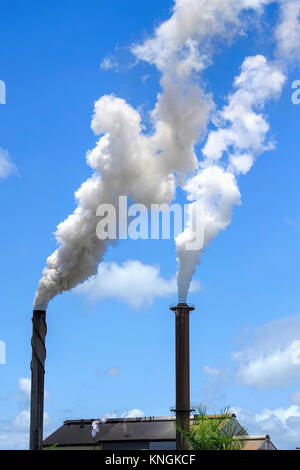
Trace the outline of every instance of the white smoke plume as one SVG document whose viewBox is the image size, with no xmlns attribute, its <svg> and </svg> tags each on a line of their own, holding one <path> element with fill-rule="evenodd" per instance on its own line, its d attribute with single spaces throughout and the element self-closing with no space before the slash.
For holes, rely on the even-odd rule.
<svg viewBox="0 0 300 470">
<path fill-rule="evenodd" d="M 161 91 L 150 117 L 152 129 L 146 134 L 140 113 L 123 100 L 112 95 L 102 97 L 95 104 L 92 128 L 96 135 L 101 136 L 95 148 L 87 154 L 87 163 L 95 171 L 76 193 L 77 207 L 74 212 L 58 226 L 56 233 L 58 248 L 48 259 L 34 302 L 34 308 L 46 308 L 49 301 L 59 293 L 71 289 L 95 274 L 109 243 L 98 239 L 96 233 L 97 222 L 96 209 L 100 203 L 109 203 L 117 205 L 119 195 L 127 195 L 135 201 L 148 205 L 154 203 L 171 202 L 175 194 L 176 183 L 184 187 L 191 201 L 201 200 L 205 206 L 205 244 L 230 223 L 232 206 L 239 203 L 240 197 L 235 175 L 250 168 L 257 153 L 265 149 L 264 137 L 269 127 L 262 115 L 255 113 L 254 108 L 260 106 L 279 91 L 267 82 L 268 93 L 260 90 L 254 73 L 276 73 L 279 78 L 281 74 L 261 57 L 247 59 L 241 75 L 236 81 L 237 92 L 230 97 L 228 106 L 221 112 L 219 118 L 224 121 L 213 137 L 209 136 L 204 152 L 205 163 L 200 166 L 195 151 L 195 144 L 204 136 L 210 114 L 214 106 L 211 96 L 204 92 L 199 74 L 210 64 L 215 40 L 228 41 L 246 29 L 248 12 L 260 13 L 270 0 L 176 0 L 172 16 L 156 30 L 154 36 L 143 43 L 132 47 L 132 51 L 139 60 L 143 60 L 155 65 L 161 73 Z M 180 264 L 178 277 L 180 297 L 185 298 L 190 284 L 191 277 L 199 260 L 200 253 L 189 254 L 185 249 L 186 230 L 176 242 Z M 224 168 L 221 156 L 230 152 L 229 161 Z M 250 88 L 242 81 L 248 79 L 249 74 L 252 81 Z M 245 101 L 238 104 L 239 98 Z"/>
<path fill-rule="evenodd" d="M 285 61 L 297 60 L 299 64 L 300 58 L 300 52 L 299 48 L 300 40 L 300 0 L 280 0 L 280 22 L 275 31 L 275 36 L 277 43 L 277 55 Z"/>
<path fill-rule="evenodd" d="M 172 200 L 174 189 L 174 177 L 170 174 L 163 175 L 161 160 L 155 158 L 156 150 L 153 146 L 152 139 L 142 134 L 141 115 L 123 100 L 112 96 L 104 96 L 95 105 L 95 111 L 92 123 L 92 128 L 96 134 L 105 134 L 98 142 L 96 147 L 87 154 L 87 162 L 95 171 L 92 177 L 85 182 L 75 195 L 78 203 L 76 211 L 57 227 L 56 237 L 61 246 L 48 258 L 34 303 L 35 308 L 46 308 L 49 301 L 60 292 L 71 289 L 97 273 L 98 265 L 107 247 L 108 241 L 99 240 L 96 233 L 96 227 L 99 220 L 95 213 L 99 203 L 111 203 L 117 207 L 118 195 L 127 195 L 133 199 L 146 204 L 150 201 L 159 203 Z"/>
<path fill-rule="evenodd" d="M 265 57 L 259 55 L 246 58 L 242 66 L 241 74 L 235 78 L 234 84 L 236 91 L 228 97 L 228 104 L 214 117 L 217 129 L 210 132 L 202 152 L 204 157 L 196 174 L 186 181 L 184 188 L 190 201 L 198 201 L 204 209 L 204 245 L 208 244 L 221 230 L 225 230 L 231 221 L 233 207 L 241 203 L 241 197 L 236 177 L 240 174 L 246 174 L 252 167 L 258 154 L 269 149 L 273 148 L 273 142 L 266 141 L 269 125 L 265 117 L 259 112 L 268 100 L 278 97 L 286 79 L 283 73 L 276 64 L 268 63 Z M 179 301 L 185 301 L 187 296 L 191 280 L 196 269 L 196 265 L 200 263 L 201 251 L 189 251 L 185 249 L 188 234 L 183 233 L 177 239 L 177 248 L 179 260 L 178 282 L 179 290 Z"/>
</svg>

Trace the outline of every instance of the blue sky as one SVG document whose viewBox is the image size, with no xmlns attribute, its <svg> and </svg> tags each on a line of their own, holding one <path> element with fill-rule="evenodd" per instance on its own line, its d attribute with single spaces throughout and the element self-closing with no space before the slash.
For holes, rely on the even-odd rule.
<svg viewBox="0 0 300 470">
<path fill-rule="evenodd" d="M 112 93 L 124 99 L 145 116 L 153 107 L 160 88 L 158 70 L 144 62 L 137 63 L 129 47 L 152 35 L 154 28 L 171 16 L 172 1 L 81 1 L 23 2 L 19 0 L 2 5 L 0 36 L 1 61 L 0 76 L 7 86 L 7 103 L 0 106 L 0 147 L 9 153 L 11 172 L 0 180 L 2 227 L 0 235 L 2 251 L 0 270 L 2 293 L 0 300 L 0 339 L 7 345 L 6 364 L 0 366 L 0 448 L 27 448 L 28 382 L 19 379 L 30 377 L 30 347 L 32 304 L 35 291 L 47 258 L 56 248 L 54 230 L 75 208 L 74 193 L 91 172 L 85 161 L 86 151 L 94 147 L 97 140 L 90 127 L 94 104 L 101 96 Z M 290 62 L 285 71 L 287 78 L 280 97 L 267 103 L 263 112 L 270 124 L 269 135 L 276 144 L 273 149 L 260 155 L 250 172 L 238 179 L 243 203 L 234 209 L 233 222 L 208 245 L 194 279 L 201 284 L 201 289 L 190 294 L 189 299 L 197 307 L 191 318 L 191 399 L 193 403 L 205 402 L 212 412 L 229 405 L 237 408 L 237 417 L 247 428 L 249 433 L 270 433 L 273 442 L 281 448 L 294 448 L 300 445 L 300 367 L 290 363 L 286 356 L 292 343 L 300 339 L 299 259 L 300 255 L 299 127 L 300 107 L 292 103 L 292 82 L 300 78 L 299 66 L 296 59 Z M 130 284 L 133 298 L 139 294 L 144 301 L 142 306 L 135 307 L 122 284 L 108 297 L 99 293 L 97 301 L 90 291 L 65 293 L 52 300 L 47 311 L 46 413 L 45 435 L 59 426 L 64 419 L 100 417 L 107 413 L 119 415 L 132 410 L 149 415 L 167 415 L 174 402 L 174 319 L 168 305 L 177 301 L 176 292 L 157 298 L 155 288 L 164 281 L 170 286 L 177 270 L 174 241 L 121 241 L 105 254 L 104 263 L 117 263 L 119 267 L 128 260 L 138 260 L 137 275 L 142 265 L 159 266 L 154 274 L 153 289 L 146 290 L 141 281 Z M 230 44 L 221 41 L 216 47 L 213 63 L 204 71 L 202 79 L 206 92 L 212 93 L 217 108 L 222 109 L 245 57 L 261 54 L 271 60 L 275 59 L 273 34 L 279 19 L 278 4 L 268 6 L 258 25 Z M 106 70 L 100 65 L 106 57 L 115 66 Z M 205 143 L 205 135 L 198 148 Z"/>
</svg>

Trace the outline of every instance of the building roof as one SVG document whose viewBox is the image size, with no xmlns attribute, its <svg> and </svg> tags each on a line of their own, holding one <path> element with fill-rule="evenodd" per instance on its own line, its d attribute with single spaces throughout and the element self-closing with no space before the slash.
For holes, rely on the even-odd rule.
<svg viewBox="0 0 300 470">
<path fill-rule="evenodd" d="M 170 417 L 166 417 L 158 418 L 150 417 L 148 418 L 130 418 L 126 419 L 118 418 L 108 419 L 105 424 L 99 426 L 99 432 L 96 437 L 96 442 L 139 441 L 171 441 L 176 439 L 176 432 L 174 424 L 174 418 Z M 94 440 L 91 435 L 91 425 L 94 420 L 90 419 L 88 420 L 83 420 L 65 421 L 64 424 L 44 441 L 44 446 L 48 447 L 57 444 L 61 446 L 88 445 L 94 445 Z"/>
<path fill-rule="evenodd" d="M 272 443 L 270 440 L 270 436 L 268 435 L 258 435 L 252 436 L 246 435 L 248 436 L 240 436 L 241 440 L 245 441 L 245 446 L 242 450 L 276 450 L 276 448 Z"/>
<path fill-rule="evenodd" d="M 95 443 L 91 433 L 91 426 L 94 419 L 76 420 L 66 420 L 63 425 L 52 434 L 44 440 L 44 447 L 49 447 L 55 445 L 59 447 L 92 446 L 96 443 L 141 442 L 171 442 L 176 440 L 175 417 L 148 417 L 146 418 L 116 418 L 108 419 L 105 423 L 99 426 L 99 431 L 96 436 Z M 242 436 L 241 438 L 246 441 L 245 450 L 276 449 L 270 441 L 270 437 L 267 435 L 263 436 Z M 218 419 L 221 415 L 208 415 L 212 419 Z M 229 414 L 228 418 L 236 419 L 235 414 Z"/>
</svg>

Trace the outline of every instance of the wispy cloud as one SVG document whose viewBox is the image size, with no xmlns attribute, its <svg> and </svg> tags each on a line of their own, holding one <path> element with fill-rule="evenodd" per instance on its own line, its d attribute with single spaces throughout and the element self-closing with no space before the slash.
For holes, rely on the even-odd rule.
<svg viewBox="0 0 300 470">
<path fill-rule="evenodd" d="M 247 430 L 249 434 L 269 434 L 274 445 L 280 450 L 289 449 L 295 449 L 299 444 L 300 408 L 300 407 L 295 405 L 292 405 L 286 408 L 281 407 L 273 409 L 266 408 L 261 411 L 262 412 L 256 413 L 237 407 L 231 409 L 236 415 L 238 420 Z"/>
<path fill-rule="evenodd" d="M 113 376 L 119 375 L 121 371 L 120 367 L 116 366 L 117 367 L 111 367 L 107 369 L 105 373 L 108 375 Z"/>
<path fill-rule="evenodd" d="M 295 404 L 300 405 L 300 391 L 298 391 L 294 393 L 291 397 L 291 399 L 290 399 L 293 404 Z"/>
<path fill-rule="evenodd" d="M 225 400 L 226 392 L 225 388 L 226 386 L 232 378 L 233 372 L 230 368 L 226 367 L 218 368 L 217 367 L 205 366 L 202 371 L 209 377 L 205 379 L 202 385 L 202 390 L 203 400 L 207 406 L 212 407 L 217 400 Z"/>
<path fill-rule="evenodd" d="M 286 218 L 285 217 L 284 222 L 287 224 L 295 228 L 300 228 L 300 215 L 299 215 L 293 219 L 291 218 Z"/>
<path fill-rule="evenodd" d="M 23 408 L 18 413 L 15 418 L 5 424 L 0 431 L 0 450 L 23 450 L 28 449 L 29 443 L 30 413 L 30 396 L 31 380 L 28 378 L 21 378 L 18 380 L 19 402 L 19 406 Z M 44 430 L 49 430 L 52 422 L 47 412 L 44 412 Z"/>
<path fill-rule="evenodd" d="M 239 363 L 239 368 L 237 374 L 238 381 L 242 384 L 256 387 L 263 390 L 271 388 L 282 388 L 287 386 L 292 383 L 299 381 L 300 373 L 300 364 L 293 360 L 295 353 L 295 347 L 300 339 L 300 315 L 295 315 L 268 323 L 256 329 L 247 342 L 237 351 L 233 353 L 233 359 Z"/>
<path fill-rule="evenodd" d="M 18 383 L 18 388 L 20 392 L 26 400 L 28 400 L 30 399 L 31 387 L 31 380 L 30 378 L 26 378 L 20 377 Z"/>
<path fill-rule="evenodd" d="M 103 371 L 98 369 L 96 372 L 97 375 L 101 375 L 116 376 L 120 374 L 121 372 L 121 368 L 118 366 L 113 366 Z"/>
<path fill-rule="evenodd" d="M 100 68 L 105 71 L 118 71 L 119 66 L 117 60 L 112 56 L 106 56 L 102 61 L 100 65 Z"/>
<path fill-rule="evenodd" d="M 143 410 L 135 408 L 135 409 L 128 410 L 126 411 L 122 414 L 122 418 L 134 418 L 145 417 L 145 412 Z"/>
<path fill-rule="evenodd" d="M 0 179 L 5 179 L 11 174 L 16 172 L 17 171 L 17 167 L 16 166 L 11 159 L 11 158 L 8 151 L 1 148 L 0 149 Z"/>
<path fill-rule="evenodd" d="M 101 419 L 110 419 L 117 418 L 121 416 L 121 418 L 133 418 L 144 417 L 146 416 L 144 411 L 138 408 L 136 408 L 132 409 L 123 411 L 120 415 L 116 410 L 114 411 L 110 411 L 103 415 Z"/>
</svg>

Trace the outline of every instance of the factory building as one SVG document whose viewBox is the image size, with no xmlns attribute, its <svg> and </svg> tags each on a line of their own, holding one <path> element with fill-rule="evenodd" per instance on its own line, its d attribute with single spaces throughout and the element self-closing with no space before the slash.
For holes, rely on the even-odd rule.
<svg viewBox="0 0 300 470">
<path fill-rule="evenodd" d="M 91 429 L 93 420 L 69 420 L 64 422 L 64 424 L 45 440 L 43 444 L 44 449 L 54 446 L 58 450 L 165 450 L 176 450 L 176 434 L 175 421 L 174 417 L 148 417 L 146 418 L 115 418 L 109 419 L 103 424 L 99 426 L 99 431 L 94 439 L 92 436 Z M 244 450 L 276 450 L 268 435 L 256 436 L 245 435 L 241 437 L 245 442 Z M 233 421 L 237 433 L 242 428 L 234 414 L 229 415 L 231 426 Z M 210 415 L 210 419 L 218 419 L 218 415 Z"/>
</svg>

